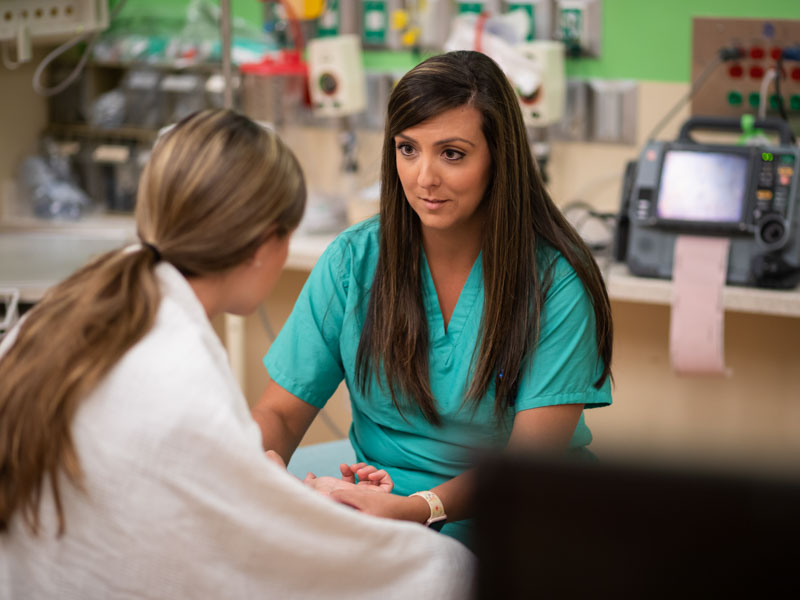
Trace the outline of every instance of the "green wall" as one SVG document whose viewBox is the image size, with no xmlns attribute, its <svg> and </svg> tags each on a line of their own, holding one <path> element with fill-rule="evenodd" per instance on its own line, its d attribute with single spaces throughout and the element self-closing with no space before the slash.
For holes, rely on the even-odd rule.
<svg viewBox="0 0 800 600">
<path fill-rule="evenodd" d="M 567 69 L 568 75 L 605 78 L 631 78 L 645 80 L 688 82 L 690 78 L 692 17 L 717 17 L 791 19 L 800 19 L 800 0 L 602 0 L 603 24 L 600 59 L 570 60 Z"/>
<path fill-rule="evenodd" d="M 149 14 L 163 15 L 169 18 L 181 19 L 185 14 L 187 6 L 190 4 L 190 0 L 128 0 L 119 16 Z M 263 12 L 263 3 L 258 0 L 231 0 L 232 13 L 236 17 L 241 17 L 254 24 L 261 25 Z M 119 0 L 109 0 L 112 7 L 117 4 Z M 219 0 L 212 0 L 215 4 L 219 4 Z"/>
<path fill-rule="evenodd" d="M 603 27 L 600 59 L 569 60 L 567 68 L 568 75 L 575 77 L 624 78 L 664 81 L 689 82 L 691 67 L 691 38 L 692 20 L 693 16 L 782 19 L 800 19 L 800 0 L 602 0 Z M 129 0 L 122 14 L 150 12 L 178 18 L 183 15 L 190 0 Z M 262 3 L 257 0 L 231 0 L 233 14 L 257 25 L 261 23 L 263 11 Z M 366 65 L 377 68 L 399 68 L 406 64 L 411 67 L 416 59 L 405 51 L 393 57 L 384 52 L 368 58 Z"/>
</svg>

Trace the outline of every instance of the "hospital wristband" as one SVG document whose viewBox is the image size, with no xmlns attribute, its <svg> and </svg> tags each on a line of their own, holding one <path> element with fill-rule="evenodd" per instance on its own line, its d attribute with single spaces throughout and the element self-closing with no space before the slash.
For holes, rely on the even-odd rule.
<svg viewBox="0 0 800 600">
<path fill-rule="evenodd" d="M 442 502 L 434 492 L 430 491 L 419 491 L 411 494 L 409 497 L 418 496 L 422 498 L 428 503 L 430 510 L 430 515 L 424 524 L 430 528 L 433 524 L 438 524 L 435 529 L 439 530 L 446 520 L 447 516 L 444 510 Z"/>
</svg>

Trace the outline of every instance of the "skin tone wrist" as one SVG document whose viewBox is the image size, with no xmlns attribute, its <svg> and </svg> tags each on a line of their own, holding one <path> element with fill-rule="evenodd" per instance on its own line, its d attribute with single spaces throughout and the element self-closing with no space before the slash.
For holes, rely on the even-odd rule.
<svg viewBox="0 0 800 600">
<path fill-rule="evenodd" d="M 406 498 L 407 514 L 399 517 L 401 519 L 421 523 L 425 523 L 430 516 L 430 508 L 427 502 L 422 498 L 418 496 L 410 496 Z"/>
</svg>

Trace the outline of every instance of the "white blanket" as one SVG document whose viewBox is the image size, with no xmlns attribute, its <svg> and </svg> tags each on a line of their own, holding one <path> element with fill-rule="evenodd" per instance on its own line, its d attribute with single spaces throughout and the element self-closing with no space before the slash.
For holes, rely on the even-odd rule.
<svg viewBox="0 0 800 600">
<path fill-rule="evenodd" d="M 227 357 L 200 304 L 185 279 L 168 263 L 157 266 L 163 297 L 154 328 L 132 348 L 82 404 L 73 423 L 73 434 L 85 477 L 85 493 L 62 484 L 66 534 L 56 539 L 53 500 L 48 494 L 41 506 L 46 532 L 33 538 L 17 514 L 8 533 L 0 536 L 0 598 L 112 599 L 117 598 L 413 598 L 468 598 L 474 564 L 472 555 L 459 543 L 416 524 L 380 519 L 359 513 L 312 491 L 263 456 L 259 431 L 227 363 Z"/>
</svg>

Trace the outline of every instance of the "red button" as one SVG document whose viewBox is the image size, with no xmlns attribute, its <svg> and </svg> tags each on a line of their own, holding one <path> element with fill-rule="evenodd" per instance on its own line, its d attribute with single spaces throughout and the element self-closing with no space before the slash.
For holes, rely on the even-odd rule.
<svg viewBox="0 0 800 600">
<path fill-rule="evenodd" d="M 759 79 L 763 78 L 764 74 L 764 70 L 762 67 L 758 66 L 754 66 L 750 68 L 750 77 L 754 79 Z"/>
<path fill-rule="evenodd" d="M 741 65 L 735 64 L 730 67 L 729 72 L 730 76 L 733 78 L 738 78 L 742 77 L 743 73 L 743 69 Z"/>
<path fill-rule="evenodd" d="M 771 50 L 770 54 L 772 58 L 772 59 L 777 60 L 781 58 L 782 53 L 782 49 L 778 47 L 773 47 Z"/>
<path fill-rule="evenodd" d="M 796 81 L 800 81 L 800 67 L 795 67 L 791 72 L 791 78 Z"/>
<path fill-rule="evenodd" d="M 765 56 L 765 52 L 763 48 L 759 47 L 752 47 L 750 51 L 750 54 L 751 58 L 756 59 L 761 59 Z"/>
</svg>

